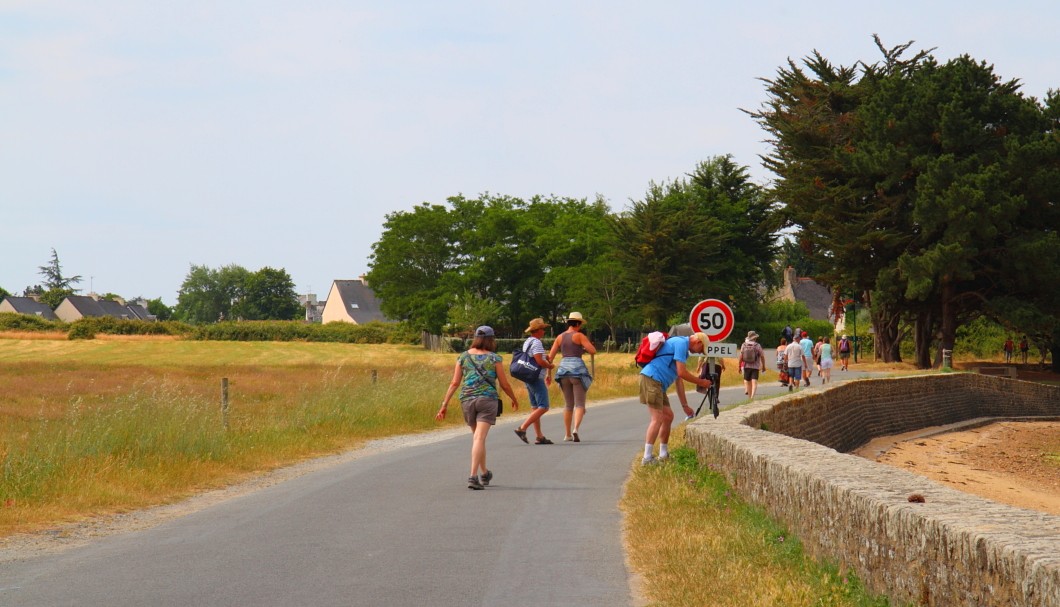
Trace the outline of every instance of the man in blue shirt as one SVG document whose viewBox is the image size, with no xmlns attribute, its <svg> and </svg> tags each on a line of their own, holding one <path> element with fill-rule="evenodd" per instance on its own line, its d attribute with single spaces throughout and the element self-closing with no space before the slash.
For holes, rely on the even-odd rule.
<svg viewBox="0 0 1060 607">
<path fill-rule="evenodd" d="M 666 393 L 670 385 L 676 382 L 678 397 L 685 413 L 690 416 L 694 413 L 687 401 L 683 380 L 690 382 L 696 386 L 705 388 L 711 385 L 710 379 L 701 379 L 688 369 L 686 365 L 690 352 L 702 354 L 709 340 L 703 332 L 697 332 L 688 337 L 671 337 L 662 344 L 652 360 L 642 370 L 640 376 L 640 401 L 649 407 L 650 419 L 646 432 L 643 464 L 649 464 L 669 458 L 668 441 L 674 414 Z M 661 441 L 658 461 L 652 454 L 654 443 L 657 438 Z"/>
<path fill-rule="evenodd" d="M 803 353 L 803 377 L 806 386 L 810 386 L 810 371 L 812 370 L 814 358 L 813 355 L 813 349 L 814 345 L 812 340 L 808 337 L 808 332 L 803 331 L 801 341 L 799 342 Z"/>
</svg>

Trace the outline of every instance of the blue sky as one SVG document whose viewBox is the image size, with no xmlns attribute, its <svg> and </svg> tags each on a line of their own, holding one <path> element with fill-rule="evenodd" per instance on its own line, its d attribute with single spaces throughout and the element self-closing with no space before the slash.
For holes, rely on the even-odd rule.
<svg viewBox="0 0 1060 607">
<path fill-rule="evenodd" d="M 325 296 L 332 280 L 354 278 L 367 270 L 372 243 L 379 239 L 385 214 L 460 194 L 603 196 L 615 211 L 642 197 L 650 182 L 679 178 L 710 156 L 730 153 L 761 184 L 770 179 L 757 158 L 768 151 L 764 132 L 742 112 L 766 101 L 763 82 L 790 58 L 798 60 L 815 50 L 839 65 L 879 59 L 872 33 L 890 47 L 913 40 L 942 60 L 963 54 L 991 63 L 1002 78 L 1021 80 L 1025 94 L 1040 97 L 1060 84 L 1060 6 L 1054 2 L 748 2 L 717 5 L 700 1 L 644 2 L 347 2 L 201 1 L 183 2 L 0 0 L 0 286 L 14 293 L 42 281 L 38 269 L 56 248 L 66 275 L 83 275 L 82 290 L 161 299 L 172 306 L 191 265 L 285 268 L 300 291 Z"/>
</svg>

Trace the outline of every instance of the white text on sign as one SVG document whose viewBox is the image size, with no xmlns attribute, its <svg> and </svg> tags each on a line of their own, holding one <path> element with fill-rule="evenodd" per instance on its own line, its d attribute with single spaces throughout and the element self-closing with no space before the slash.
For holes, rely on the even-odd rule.
<svg viewBox="0 0 1060 607">
<path fill-rule="evenodd" d="M 732 358 L 736 358 L 738 349 L 736 344 L 728 343 L 715 343 L 711 342 L 705 349 L 704 354 L 709 357 Z"/>
</svg>

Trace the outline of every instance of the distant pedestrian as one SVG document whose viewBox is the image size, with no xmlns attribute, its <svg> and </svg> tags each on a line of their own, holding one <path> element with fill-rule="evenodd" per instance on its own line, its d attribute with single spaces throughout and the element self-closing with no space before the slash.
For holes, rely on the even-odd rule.
<svg viewBox="0 0 1060 607">
<path fill-rule="evenodd" d="M 819 348 L 820 369 L 822 374 L 822 384 L 828 384 L 831 380 L 831 371 L 834 365 L 832 350 L 829 337 L 825 336 Z"/>
<path fill-rule="evenodd" d="M 747 335 L 740 351 L 740 359 L 743 364 L 743 375 L 746 395 L 753 401 L 756 392 L 760 373 L 765 371 L 765 359 L 763 347 L 757 342 L 759 335 L 752 329 Z"/>
<path fill-rule="evenodd" d="M 666 393 L 669 386 L 675 382 L 678 398 L 687 417 L 693 415 L 694 411 L 689 405 L 682 380 L 687 381 L 698 387 L 706 388 L 711 386 L 711 380 L 697 377 L 686 366 L 690 353 L 704 353 L 709 340 L 703 332 L 697 332 L 688 337 L 678 336 L 668 338 L 659 348 L 655 356 L 640 372 L 640 402 L 648 406 L 650 419 L 646 432 L 642 464 L 650 464 L 669 458 L 668 443 L 674 414 Z M 660 442 L 659 456 L 658 461 L 653 455 L 654 442 L 657 438 Z"/>
<path fill-rule="evenodd" d="M 808 332 L 802 330 L 800 344 L 802 351 L 803 360 L 802 374 L 806 386 L 810 386 L 810 376 L 813 366 L 813 351 L 814 343 L 809 337 Z"/>
<path fill-rule="evenodd" d="M 555 377 L 562 391 L 565 403 L 564 416 L 565 434 L 564 441 L 581 442 L 579 431 L 586 412 L 586 394 L 593 380 L 591 374 L 582 357 L 587 351 L 592 357 L 597 351 L 588 337 L 581 330 L 585 321 L 580 312 L 571 312 L 566 319 L 567 329 L 554 341 L 548 357 L 554 362 L 557 354 L 562 355 Z"/>
<path fill-rule="evenodd" d="M 789 392 L 800 386 L 803 369 L 803 360 L 802 347 L 798 341 L 792 341 L 786 348 L 785 352 L 787 364 L 787 370 L 789 377 L 789 385 L 788 383 Z"/>
<path fill-rule="evenodd" d="M 1008 336 L 1005 341 L 1003 346 L 1004 356 L 1004 362 L 1011 363 L 1012 361 L 1014 349 L 1014 344 L 1011 336 Z"/>
<path fill-rule="evenodd" d="M 825 337 L 821 336 L 816 343 L 813 348 L 813 354 L 814 362 L 817 368 L 817 375 L 820 376 L 822 375 L 821 363 L 821 353 L 820 349 L 823 343 L 824 343 Z"/>
<path fill-rule="evenodd" d="M 787 324 L 782 331 L 781 337 L 785 344 L 791 341 L 793 337 L 793 331 L 791 325 Z"/>
<path fill-rule="evenodd" d="M 1019 343 L 1019 348 L 1021 359 L 1023 364 L 1027 364 L 1028 360 L 1028 355 L 1029 347 L 1028 338 L 1024 335 L 1021 339 Z"/>
<path fill-rule="evenodd" d="M 789 378 L 787 370 L 787 359 L 786 350 L 788 343 L 787 339 L 782 337 L 777 348 L 776 367 L 778 371 L 778 378 L 782 386 L 789 386 Z"/>
<path fill-rule="evenodd" d="M 839 355 L 842 371 L 847 371 L 852 347 L 851 341 L 845 333 L 841 338 L 838 344 Z"/>
<path fill-rule="evenodd" d="M 528 428 L 533 426 L 536 435 L 535 444 L 540 445 L 549 445 L 553 444 L 542 432 L 540 418 L 549 411 L 550 405 L 548 387 L 551 383 L 551 376 L 553 365 L 546 356 L 544 347 L 541 339 L 550 325 L 541 318 L 533 318 L 524 333 L 530 335 L 523 343 L 523 351 L 533 357 L 540 368 L 538 377 L 528 382 L 524 382 L 527 389 L 532 412 L 514 432 L 524 443 L 528 443 L 526 436 Z"/>
<path fill-rule="evenodd" d="M 505 393 L 511 398 L 513 411 L 518 409 L 518 400 L 508 381 L 503 369 L 501 356 L 496 353 L 496 342 L 494 330 L 488 326 L 480 326 L 476 330 L 471 347 L 457 357 L 453 377 L 436 417 L 440 421 L 445 418 L 449 401 L 459 387 L 464 419 L 473 432 L 470 474 L 467 488 L 480 490 L 489 485 L 494 475 L 486 465 L 486 440 L 490 427 L 495 424 L 500 401 L 496 385 L 498 382 Z"/>
</svg>

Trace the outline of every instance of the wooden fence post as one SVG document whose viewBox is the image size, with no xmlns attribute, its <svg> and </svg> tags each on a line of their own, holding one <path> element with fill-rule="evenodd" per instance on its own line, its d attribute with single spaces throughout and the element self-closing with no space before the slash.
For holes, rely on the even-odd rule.
<svg viewBox="0 0 1060 607">
<path fill-rule="evenodd" d="M 229 387 L 228 378 L 222 378 L 221 383 L 221 407 L 223 427 L 227 431 L 229 428 Z"/>
</svg>

